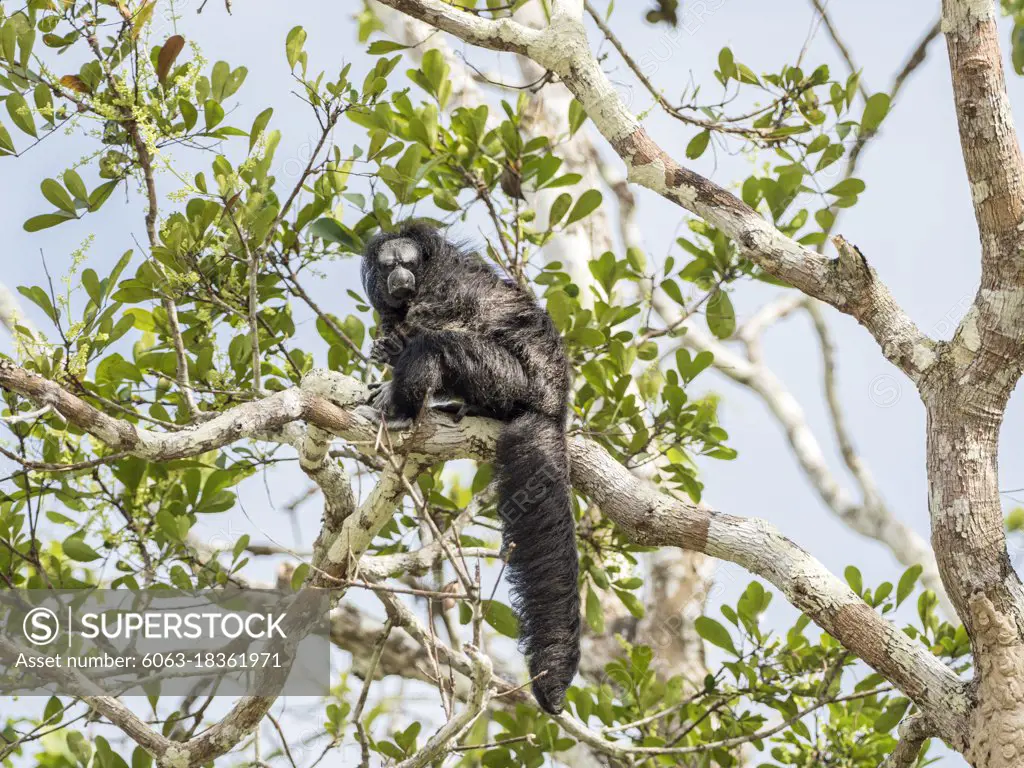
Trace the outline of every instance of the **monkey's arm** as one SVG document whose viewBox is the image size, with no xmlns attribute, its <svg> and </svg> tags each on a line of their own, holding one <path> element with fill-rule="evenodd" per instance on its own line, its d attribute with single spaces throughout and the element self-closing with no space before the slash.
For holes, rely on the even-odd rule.
<svg viewBox="0 0 1024 768">
<path fill-rule="evenodd" d="M 530 383 L 520 361 L 503 346 L 479 334 L 447 330 L 443 331 L 422 331 L 410 336 L 394 364 L 392 382 L 375 393 L 371 402 L 387 419 L 398 421 L 415 418 L 433 395 L 460 398 L 467 406 L 462 415 L 490 415 L 503 420 L 528 407 L 532 395 Z"/>
</svg>

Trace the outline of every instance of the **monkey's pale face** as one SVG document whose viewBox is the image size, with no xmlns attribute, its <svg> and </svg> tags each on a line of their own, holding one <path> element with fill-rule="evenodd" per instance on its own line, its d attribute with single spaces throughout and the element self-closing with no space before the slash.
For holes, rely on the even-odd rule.
<svg viewBox="0 0 1024 768">
<path fill-rule="evenodd" d="M 380 276 L 386 281 L 387 295 L 397 304 L 403 303 L 415 294 L 417 285 L 416 276 L 422 262 L 422 258 L 417 244 L 407 237 L 386 241 L 381 247 L 377 255 L 377 264 Z"/>
</svg>

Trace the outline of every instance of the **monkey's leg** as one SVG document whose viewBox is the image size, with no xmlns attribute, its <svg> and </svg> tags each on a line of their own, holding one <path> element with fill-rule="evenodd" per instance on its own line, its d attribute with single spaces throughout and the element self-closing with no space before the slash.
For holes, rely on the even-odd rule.
<svg viewBox="0 0 1024 768">
<path fill-rule="evenodd" d="M 455 413 L 457 418 L 469 415 L 482 416 L 507 420 L 530 406 L 534 389 L 518 359 L 504 347 L 484 337 L 462 332 L 443 332 L 432 335 L 432 342 L 440 354 L 442 381 L 440 392 L 461 399 L 465 405 Z"/>
<path fill-rule="evenodd" d="M 432 394 L 459 398 L 465 402 L 455 410 L 455 416 L 482 415 L 500 419 L 507 419 L 528 408 L 534 393 L 520 361 L 503 347 L 485 338 L 461 331 L 419 332 L 410 339 L 394 364 L 392 381 L 376 390 L 370 402 L 393 425 L 416 418 Z"/>
</svg>

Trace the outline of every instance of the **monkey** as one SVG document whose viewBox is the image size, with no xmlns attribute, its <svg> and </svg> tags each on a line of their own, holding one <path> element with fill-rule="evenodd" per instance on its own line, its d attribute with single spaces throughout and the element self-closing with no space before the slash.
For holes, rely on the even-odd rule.
<svg viewBox="0 0 1024 768">
<path fill-rule="evenodd" d="M 543 711 L 558 715 L 579 664 L 581 627 L 578 567 L 566 431 L 572 374 L 562 339 L 549 315 L 521 285 L 505 279 L 478 255 L 449 240 L 431 225 L 413 221 L 371 239 L 362 257 L 361 276 L 367 298 L 380 317 L 371 353 L 372 360 L 392 366 L 392 379 L 372 390 L 363 414 L 397 428 L 410 424 L 437 399 L 458 400 L 454 417 L 484 416 L 501 421 L 495 456 L 497 500 L 513 608 L 519 620 L 519 645 L 528 662 L 534 696 Z"/>
</svg>

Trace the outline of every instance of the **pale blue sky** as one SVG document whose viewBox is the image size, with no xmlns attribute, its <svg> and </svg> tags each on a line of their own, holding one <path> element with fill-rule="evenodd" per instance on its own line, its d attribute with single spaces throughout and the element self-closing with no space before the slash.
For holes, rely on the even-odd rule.
<svg viewBox="0 0 1024 768">
<path fill-rule="evenodd" d="M 929 59 L 906 86 L 893 113 L 861 162 L 860 175 L 869 185 L 858 206 L 845 214 L 839 230 L 860 247 L 913 319 L 924 329 L 947 339 L 977 288 L 979 248 L 955 124 L 944 43 L 934 42 Z M 363 3 L 314 0 L 285 4 L 263 0 L 237 1 L 231 19 L 215 0 L 197 17 L 198 0 L 187 0 L 177 31 L 199 44 L 206 58 L 249 67 L 249 77 L 227 122 L 246 128 L 267 104 L 275 106 L 274 126 L 284 133 L 275 168 L 279 178 L 294 174 L 305 160 L 316 127 L 307 108 L 297 97 L 283 56 L 287 28 L 300 23 L 309 31 L 310 68 L 335 71 L 347 60 L 360 80 L 370 59 L 356 39 L 352 17 Z M 721 416 L 740 457 L 732 462 L 707 462 L 703 476 L 709 502 L 730 513 L 767 518 L 838 574 L 851 562 L 859 566 L 870 584 L 898 577 L 901 570 L 884 548 L 852 534 L 825 510 L 792 459 L 781 430 L 755 398 L 715 375 L 700 381 L 725 395 Z M 667 89 L 692 76 L 715 94 L 711 75 L 723 44 L 755 71 L 774 70 L 794 57 L 804 43 L 813 14 L 808 0 L 707 0 L 684 5 L 684 31 L 670 34 L 640 22 L 640 9 L 620 1 L 612 26 L 639 60 L 660 61 L 652 79 Z M 893 511 L 927 537 L 928 533 L 924 460 L 924 411 L 909 382 L 881 357 L 872 338 L 853 321 L 828 309 L 827 316 L 837 338 L 841 395 L 857 445 L 867 458 Z M 72 253 L 89 233 L 97 234 L 87 262 L 102 274 L 122 252 L 144 240 L 140 197 L 119 191 L 98 215 L 31 236 L 21 230 L 23 220 L 50 209 L 37 189 L 40 178 L 56 175 L 86 153 L 92 142 L 55 137 L 16 161 L 4 158 L 0 202 L 3 218 L 0 278 L 10 286 L 43 283 L 40 247 L 54 276 L 67 274 Z M 872 88 L 883 90 L 915 42 L 937 17 L 938 3 L 921 0 L 834 0 L 828 5 Z M 766 357 L 803 405 L 822 443 L 831 444 L 822 392 L 820 356 L 806 320 L 794 319 L 775 329 L 766 339 Z M 255 541 L 263 538 L 253 524 L 291 546 L 292 532 L 278 510 L 306 486 L 294 467 L 269 474 L 270 498 L 261 479 L 251 480 L 241 495 L 250 519 L 238 511 L 222 514 L 209 527 L 229 539 L 249 531 Z M 671 247 L 681 218 L 679 209 L 641 190 L 641 220 L 652 255 L 661 259 Z M 1003 432 L 1001 478 L 1003 488 L 1024 487 L 1022 411 L 1019 395 L 1011 404 Z M 702 158 L 697 167 L 727 186 L 751 171 L 748 159 L 721 154 Z M 653 136 L 679 158 L 692 133 L 654 111 L 645 121 Z M 351 262 L 324 265 L 327 280 L 314 288 L 328 304 L 356 282 Z M 805 58 L 807 65 L 828 62 L 836 73 L 843 71 L 823 30 L 819 30 Z M 739 288 L 734 301 L 741 316 L 748 316 L 772 291 L 758 285 Z M 726 600 L 733 600 L 750 578 L 736 566 L 723 566 L 721 580 Z M 307 548 L 320 519 L 316 504 L 306 504 L 301 513 L 303 548 Z M 1024 81 L 1010 73 L 1010 90 L 1019 121 L 1024 119 Z M 360 138 L 353 125 L 343 125 L 336 138 L 344 149 Z M 613 53 L 606 64 L 617 78 L 628 79 Z M 777 599 L 771 611 L 779 621 L 793 616 Z M 633 109 L 647 109 L 650 101 L 634 89 Z M 162 196 L 176 188 L 173 178 L 161 177 Z M 837 452 L 829 450 L 835 469 L 842 474 Z M 467 56 L 494 64 L 490 58 L 467 50 Z M 501 69 L 516 81 L 514 67 L 507 63 Z M 300 332 L 310 339 L 315 332 L 307 323 Z M 713 8 L 698 22 L 691 13 Z M 196 160 L 180 152 L 176 157 L 187 164 Z"/>
</svg>

